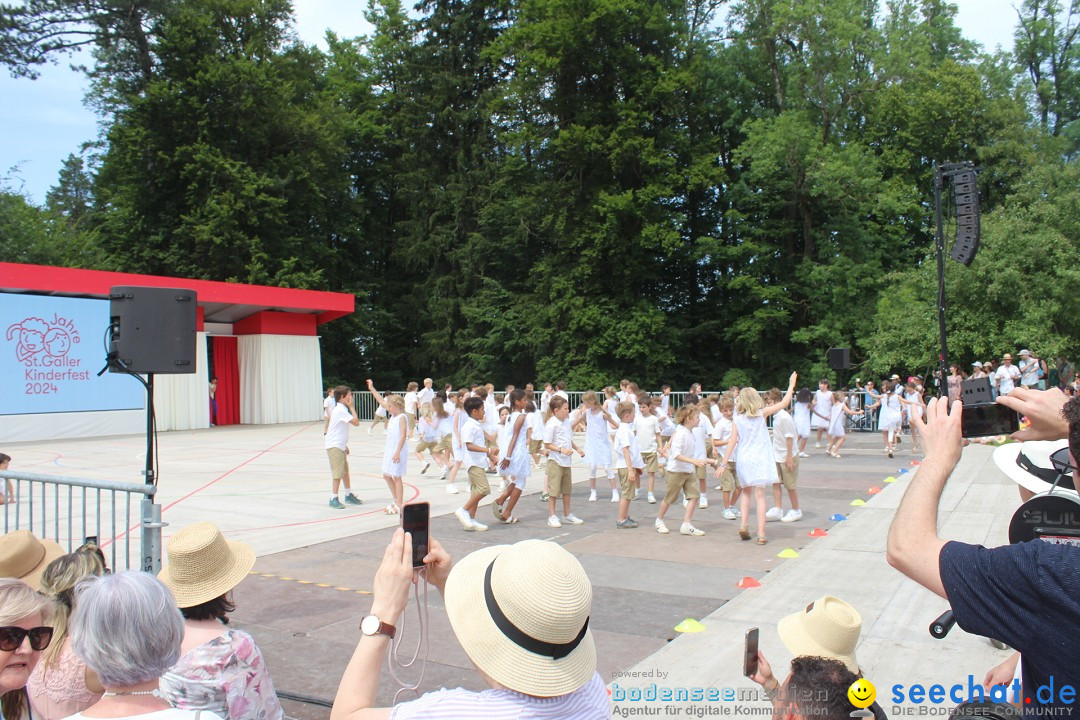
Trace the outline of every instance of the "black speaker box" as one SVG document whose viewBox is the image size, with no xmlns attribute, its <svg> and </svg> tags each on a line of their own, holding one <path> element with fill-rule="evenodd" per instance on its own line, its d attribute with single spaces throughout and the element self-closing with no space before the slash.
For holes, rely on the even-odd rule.
<svg viewBox="0 0 1080 720">
<path fill-rule="evenodd" d="M 828 364 L 831 369 L 846 369 L 850 368 L 850 352 L 848 348 L 830 348 L 828 351 Z"/>
<path fill-rule="evenodd" d="M 110 289 L 110 313 L 112 325 L 112 334 L 110 371 L 165 374 L 196 373 L 196 344 L 197 300 L 196 291 L 168 288 L 118 286 Z"/>
</svg>

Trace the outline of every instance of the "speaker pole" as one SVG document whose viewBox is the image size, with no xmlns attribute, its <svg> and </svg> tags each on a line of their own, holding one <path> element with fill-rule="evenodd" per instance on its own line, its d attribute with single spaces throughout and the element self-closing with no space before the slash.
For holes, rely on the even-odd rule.
<svg viewBox="0 0 1080 720">
<path fill-rule="evenodd" d="M 154 373 L 147 373 L 146 383 L 147 395 L 146 418 L 146 445 L 144 477 L 146 485 L 154 485 L 156 481 L 154 467 L 154 433 L 155 429 L 154 410 Z"/>
<path fill-rule="evenodd" d="M 936 211 L 936 227 L 935 242 L 937 265 L 938 292 L 937 307 L 940 342 L 939 369 L 942 383 L 946 383 L 948 359 L 946 324 L 945 314 L 946 310 L 945 283 L 943 219 L 942 199 L 943 177 L 942 168 L 935 162 L 934 169 L 934 191 Z"/>
</svg>

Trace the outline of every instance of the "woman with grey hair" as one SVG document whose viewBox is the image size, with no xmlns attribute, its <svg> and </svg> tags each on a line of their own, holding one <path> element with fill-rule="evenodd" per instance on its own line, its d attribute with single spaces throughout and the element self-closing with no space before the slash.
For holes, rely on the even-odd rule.
<svg viewBox="0 0 1080 720">
<path fill-rule="evenodd" d="M 105 690 L 102 699 L 82 713 L 70 716 L 76 719 L 138 717 L 142 720 L 194 720 L 197 712 L 172 708 L 158 689 L 159 677 L 178 660 L 184 630 L 183 619 L 168 588 L 154 576 L 136 571 L 128 571 L 110 575 L 88 577 L 76 587 L 75 609 L 70 623 L 70 634 L 75 653 L 98 677 Z M 216 714 L 203 711 L 201 720 L 222 720 Z"/>
</svg>

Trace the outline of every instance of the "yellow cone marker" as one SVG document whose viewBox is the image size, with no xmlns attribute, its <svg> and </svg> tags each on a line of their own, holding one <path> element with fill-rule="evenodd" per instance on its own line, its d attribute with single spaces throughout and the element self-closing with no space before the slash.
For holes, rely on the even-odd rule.
<svg viewBox="0 0 1080 720">
<path fill-rule="evenodd" d="M 705 629 L 703 624 L 696 620 L 695 619 L 687 618 L 674 627 L 675 631 L 682 633 L 696 633 L 701 632 Z"/>
<path fill-rule="evenodd" d="M 852 506 L 863 506 L 866 504 L 864 500 L 860 499 L 855 499 L 849 504 Z"/>
<path fill-rule="evenodd" d="M 795 558 L 800 555 L 794 550 L 790 548 L 786 548 L 777 555 L 777 557 L 786 559 L 791 558 Z"/>
<path fill-rule="evenodd" d="M 884 479 L 885 484 L 886 483 L 892 483 L 896 481 L 896 477 L 890 476 Z"/>
</svg>

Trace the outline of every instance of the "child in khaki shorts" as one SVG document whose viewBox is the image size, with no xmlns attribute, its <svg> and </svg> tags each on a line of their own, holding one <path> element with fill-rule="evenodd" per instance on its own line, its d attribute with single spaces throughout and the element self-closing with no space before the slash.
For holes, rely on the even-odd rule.
<svg viewBox="0 0 1080 720">
<path fill-rule="evenodd" d="M 658 509 L 658 515 L 655 523 L 657 532 L 665 535 L 669 532 L 664 521 L 664 517 L 669 507 L 677 501 L 681 491 L 687 499 L 683 522 L 680 528 L 680 534 L 692 536 L 701 536 L 706 533 L 692 525 L 692 519 L 701 492 L 695 469 L 714 464 L 715 461 L 705 458 L 693 457 L 694 447 L 694 440 L 691 429 L 698 423 L 699 410 L 695 405 L 684 405 L 676 412 L 675 421 L 678 426 L 668 450 L 668 461 L 666 475 L 667 488 L 665 496 Z"/>
<path fill-rule="evenodd" d="M 572 484 L 570 464 L 574 449 L 584 458 L 584 451 L 573 442 L 569 419 L 569 407 L 565 399 L 557 395 L 551 399 L 549 406 L 551 416 L 545 426 L 543 439 L 545 448 L 549 451 L 546 473 L 549 510 L 548 526 L 555 528 L 562 527 L 562 522 L 573 524 L 583 524 L 582 520 L 571 513 Z M 563 500 L 564 516 L 561 522 L 556 514 L 556 504 L 559 497 Z"/>
<path fill-rule="evenodd" d="M 617 405 L 616 410 L 620 423 L 615 435 L 614 444 L 616 459 L 615 466 L 619 477 L 620 489 L 619 511 L 616 525 L 617 529 L 630 529 L 638 527 L 638 523 L 629 517 L 629 509 L 636 492 L 636 481 L 645 465 L 642 455 L 639 449 L 634 427 L 635 405 L 630 401 L 623 401 Z"/>
<path fill-rule="evenodd" d="M 471 397 L 464 402 L 463 409 L 469 418 L 460 432 L 464 454 L 464 464 L 470 484 L 470 496 L 463 507 L 454 512 L 465 531 L 485 531 L 488 527 L 475 520 L 476 511 L 481 499 L 491 493 L 484 467 L 490 462 L 494 462 L 497 457 L 497 449 L 486 448 L 484 431 L 481 424 L 484 418 L 485 411 L 483 401 L 477 397 Z"/>
<path fill-rule="evenodd" d="M 733 520 L 740 517 L 740 512 L 736 506 L 741 490 L 736 482 L 735 469 L 736 465 L 734 455 L 726 467 L 717 467 L 720 483 L 716 488 L 721 490 L 724 507 L 722 515 L 726 519 Z M 734 411 L 734 398 L 725 393 L 719 400 L 717 404 L 721 415 L 720 420 L 714 425 L 712 443 L 714 450 L 719 448 L 719 455 L 722 455 L 730 438 L 733 424 L 732 419 Z"/>
</svg>

